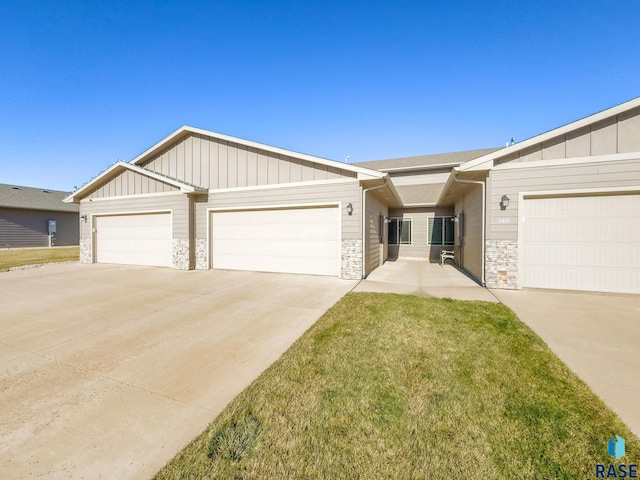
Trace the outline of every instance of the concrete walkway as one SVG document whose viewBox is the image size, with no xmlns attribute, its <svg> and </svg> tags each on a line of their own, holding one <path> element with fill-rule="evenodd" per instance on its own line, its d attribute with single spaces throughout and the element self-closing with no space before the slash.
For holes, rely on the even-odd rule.
<svg viewBox="0 0 640 480">
<path fill-rule="evenodd" d="M 354 291 L 359 292 L 381 292 L 416 295 L 428 297 L 449 298 L 463 300 L 477 300 L 493 302 L 497 302 L 496 298 L 486 289 L 481 286 L 460 270 L 448 263 L 443 266 L 421 259 L 408 259 L 404 258 L 386 262 L 375 270 L 364 280 L 360 282 Z"/>
<path fill-rule="evenodd" d="M 357 282 L 328 277 L 223 271 L 178 271 L 160 268 L 105 265 L 83 265 L 71 263 L 0 274 L 0 479 L 139 479 L 150 478 L 209 423 L 235 397 Z"/>
<path fill-rule="evenodd" d="M 494 294 L 547 343 L 550 348 L 602 399 L 619 415 L 636 436 L 640 437 L 640 295 L 621 295 L 534 290 L 492 290 Z"/>
</svg>

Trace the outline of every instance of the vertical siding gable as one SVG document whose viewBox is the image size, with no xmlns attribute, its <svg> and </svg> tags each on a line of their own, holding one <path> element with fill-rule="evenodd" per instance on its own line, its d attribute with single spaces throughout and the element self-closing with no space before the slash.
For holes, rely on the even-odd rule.
<svg viewBox="0 0 640 480">
<path fill-rule="evenodd" d="M 125 170 L 105 183 L 95 189 L 86 196 L 86 198 L 97 198 L 155 193 L 178 191 L 178 188 L 168 184 L 129 170 Z"/>
<path fill-rule="evenodd" d="M 246 146 L 204 135 L 193 134 L 174 143 L 157 155 L 140 165 L 144 168 L 206 189 L 218 189 L 291 183 L 296 182 L 358 177 L 355 173 L 336 167 L 323 165 L 286 155 Z"/>
<path fill-rule="evenodd" d="M 495 164 L 501 164 L 513 161 L 526 162 L 540 160 L 549 160 L 625 153 L 640 152 L 640 107 L 634 109 L 575 130 L 546 141 L 528 147 L 507 157 L 497 159 Z"/>
<path fill-rule="evenodd" d="M 239 146 L 237 152 L 237 187 L 243 187 L 247 186 L 248 173 L 247 168 L 247 157 L 248 153 L 246 147 Z"/>
</svg>

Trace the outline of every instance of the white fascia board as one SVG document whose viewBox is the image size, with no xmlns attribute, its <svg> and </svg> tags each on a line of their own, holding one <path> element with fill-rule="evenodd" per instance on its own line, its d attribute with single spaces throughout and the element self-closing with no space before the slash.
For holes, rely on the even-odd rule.
<svg viewBox="0 0 640 480">
<path fill-rule="evenodd" d="M 335 161 L 292 151 L 280 148 L 215 132 L 185 125 L 181 127 L 133 159 L 130 163 L 136 165 L 159 151 L 168 144 L 185 133 L 192 133 L 212 137 L 229 142 L 282 155 L 288 156 L 307 161 L 360 174 L 368 175 L 374 178 L 381 178 L 385 175 L 378 171 Z"/>
<path fill-rule="evenodd" d="M 69 203 L 75 203 L 74 201 L 76 197 L 80 196 L 87 190 L 111 174 L 115 169 L 123 168 L 124 162 L 118 161 L 110 167 L 106 169 L 91 180 L 65 198 L 62 202 Z"/>
<path fill-rule="evenodd" d="M 88 190 L 94 187 L 113 174 L 120 170 L 130 170 L 154 179 L 171 185 L 179 188 L 182 193 L 192 193 L 196 191 L 196 188 L 190 185 L 185 184 L 179 181 L 162 175 L 122 161 L 118 161 L 74 192 L 64 199 L 63 202 L 68 203 L 75 203 L 76 198 L 80 196 Z"/>
<path fill-rule="evenodd" d="M 508 162 L 494 167 L 494 170 L 508 170 L 528 168 L 543 168 L 555 166 L 561 166 L 578 164 L 623 161 L 636 160 L 640 160 L 640 151 L 633 153 L 611 154 L 583 157 L 575 157 L 555 159 L 520 162 Z"/>
<path fill-rule="evenodd" d="M 460 171 L 460 167 L 454 167 L 447 180 L 447 181 L 436 202 L 439 206 L 444 199 L 444 198 L 452 184 L 455 183 L 454 178 L 456 174 Z"/>
<path fill-rule="evenodd" d="M 138 166 L 123 162 L 123 166 L 128 169 L 141 174 L 162 182 L 169 184 L 178 188 L 184 193 L 193 193 L 197 190 L 201 190 L 206 193 L 206 189 L 198 189 L 195 187 L 179 181 L 170 177 L 165 176 Z"/>
<path fill-rule="evenodd" d="M 384 168 L 380 168 L 379 171 L 384 172 L 392 173 L 399 172 L 407 172 L 425 170 L 439 169 L 448 168 L 459 166 L 462 162 L 451 162 L 447 163 L 435 164 L 418 166 L 402 167 Z"/>
<path fill-rule="evenodd" d="M 536 144 L 541 143 L 556 137 L 598 122 L 640 106 L 640 97 L 634 99 L 557 128 L 518 143 L 464 163 L 460 165 L 460 171 L 487 170 L 491 169 L 496 159 L 512 154 Z"/>
</svg>

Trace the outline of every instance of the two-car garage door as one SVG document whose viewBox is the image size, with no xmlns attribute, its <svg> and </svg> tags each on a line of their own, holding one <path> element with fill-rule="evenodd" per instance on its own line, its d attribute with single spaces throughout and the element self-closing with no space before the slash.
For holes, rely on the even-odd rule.
<svg viewBox="0 0 640 480">
<path fill-rule="evenodd" d="M 211 230 L 210 255 L 212 268 L 339 276 L 339 249 L 340 229 L 339 209 L 335 206 L 324 207 L 268 209 L 212 212 L 210 219 Z"/>
<path fill-rule="evenodd" d="M 613 195 L 571 196 L 547 198 L 524 198 L 523 242 L 521 286 L 526 287 L 628 293 L 640 293 L 640 194 L 621 194 Z"/>
</svg>

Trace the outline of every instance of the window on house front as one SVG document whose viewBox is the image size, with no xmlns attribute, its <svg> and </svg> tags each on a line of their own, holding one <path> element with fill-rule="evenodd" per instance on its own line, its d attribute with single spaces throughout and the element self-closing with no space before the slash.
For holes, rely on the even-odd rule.
<svg viewBox="0 0 640 480">
<path fill-rule="evenodd" d="M 412 218 L 390 218 L 388 226 L 388 243 L 391 245 L 412 245 Z"/>
<path fill-rule="evenodd" d="M 450 246 L 454 245 L 454 217 L 435 217 L 429 218 L 428 231 L 428 243 L 431 245 L 435 245 Z"/>
</svg>

